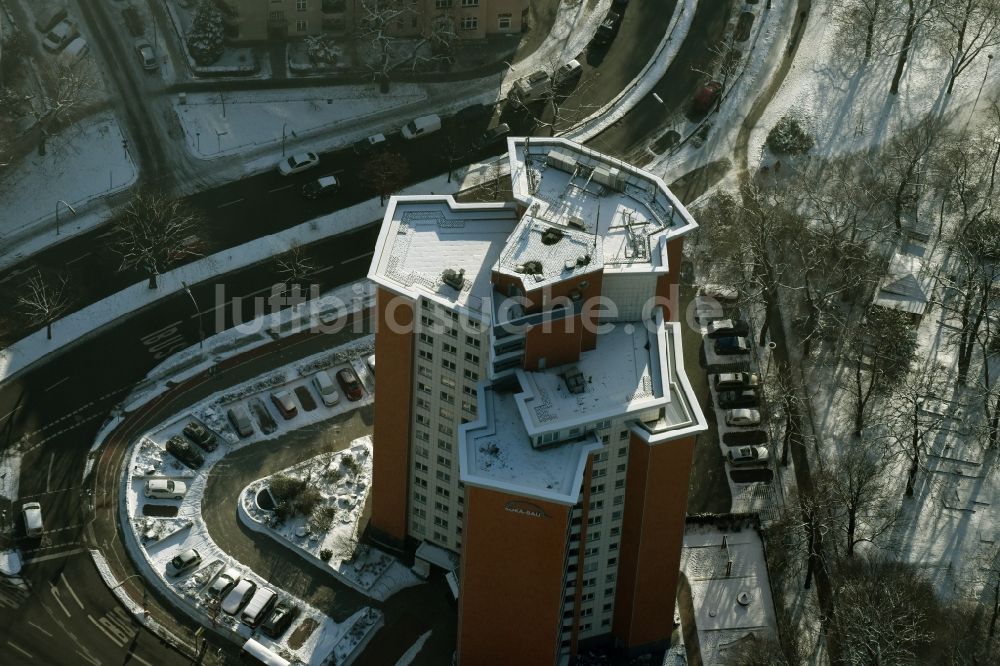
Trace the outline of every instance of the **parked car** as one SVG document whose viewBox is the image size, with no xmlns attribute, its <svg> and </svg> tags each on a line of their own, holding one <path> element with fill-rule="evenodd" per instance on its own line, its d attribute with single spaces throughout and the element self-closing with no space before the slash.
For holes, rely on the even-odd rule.
<svg viewBox="0 0 1000 666">
<path fill-rule="evenodd" d="M 613 11 L 609 11 L 604 20 L 598 28 L 593 40 L 596 45 L 607 45 L 614 39 L 621 25 L 622 17 L 620 13 Z"/>
<path fill-rule="evenodd" d="M 725 421 L 728 426 L 739 427 L 746 427 L 759 425 L 761 420 L 759 411 L 755 409 L 743 408 L 737 409 L 730 409 L 726 411 L 725 417 Z"/>
<path fill-rule="evenodd" d="M 256 417 L 261 429 L 264 434 L 270 434 L 276 429 L 277 425 L 263 401 L 259 398 L 252 398 L 249 404 L 250 408 Z"/>
<path fill-rule="evenodd" d="M 212 582 L 206 590 L 207 597 L 211 600 L 222 600 L 228 593 L 241 579 L 241 575 L 238 570 L 231 568 L 226 568 L 215 577 Z"/>
<path fill-rule="evenodd" d="M 40 502 L 29 502 L 22 505 L 22 513 L 25 525 L 26 536 L 32 538 L 42 537 L 44 530 L 41 506 Z"/>
<path fill-rule="evenodd" d="M 180 553 L 170 560 L 166 566 L 166 572 L 168 576 L 175 577 L 193 569 L 203 560 L 197 550 L 193 549 L 188 549 Z"/>
<path fill-rule="evenodd" d="M 749 324 L 745 321 L 737 319 L 718 319 L 708 323 L 706 336 L 710 338 L 715 338 L 727 336 L 747 336 L 749 333 Z"/>
<path fill-rule="evenodd" d="M 735 336 L 728 336 L 715 339 L 714 346 L 715 353 L 721 355 L 726 355 L 745 354 L 749 353 L 750 349 L 749 343 L 745 337 Z"/>
<path fill-rule="evenodd" d="M 552 86 L 560 89 L 581 76 L 583 69 L 581 64 L 577 60 L 573 59 L 556 69 L 552 76 Z"/>
<path fill-rule="evenodd" d="M 304 197 L 311 199 L 316 199 L 324 195 L 332 194 L 340 189 L 340 184 L 337 178 L 332 175 L 327 175 L 304 184 L 301 191 Z"/>
<path fill-rule="evenodd" d="M 339 402 L 340 396 L 333 381 L 326 371 L 319 371 L 313 378 L 313 383 L 323 402 L 328 406 L 333 406 Z"/>
<path fill-rule="evenodd" d="M 722 408 L 730 408 L 753 407 L 758 404 L 758 395 L 754 389 L 743 389 L 739 390 L 725 391 L 718 394 L 718 405 Z"/>
<path fill-rule="evenodd" d="M 224 599 L 221 605 L 221 609 L 229 615 L 236 615 L 250 600 L 257 588 L 256 583 L 243 579 L 236 584 Z"/>
<path fill-rule="evenodd" d="M 300 607 L 286 600 L 282 600 L 277 604 L 272 612 L 265 622 L 261 626 L 261 630 L 264 634 L 273 639 L 278 639 L 284 634 L 300 612 Z"/>
<path fill-rule="evenodd" d="M 309 152 L 296 154 L 282 160 L 278 164 L 278 170 L 281 175 L 286 176 L 304 171 L 318 165 L 319 163 L 319 158 L 315 153 Z"/>
<path fill-rule="evenodd" d="M 134 48 L 140 64 L 145 71 L 152 71 L 158 69 L 158 63 L 155 52 L 149 41 L 144 38 L 138 38 L 134 40 Z"/>
<path fill-rule="evenodd" d="M 358 141 L 353 144 L 353 153 L 360 155 L 365 154 L 376 148 L 386 146 L 387 140 L 384 134 L 378 133 L 365 138 Z"/>
<path fill-rule="evenodd" d="M 240 437 L 248 437 L 254 433 L 252 422 L 245 407 L 241 406 L 236 406 L 227 410 L 227 417 L 235 430 Z"/>
<path fill-rule="evenodd" d="M 72 41 L 80 35 L 76 24 L 68 19 L 63 19 L 50 30 L 43 41 L 43 47 L 47 50 L 54 53 L 62 50 Z"/>
<path fill-rule="evenodd" d="M 183 482 L 170 479 L 151 479 L 146 481 L 144 490 L 144 494 L 147 498 L 162 499 L 170 499 L 179 500 L 183 498 L 187 490 L 187 485 Z"/>
<path fill-rule="evenodd" d="M 716 103 L 722 92 L 723 87 L 721 83 L 716 81 L 711 81 L 702 88 L 695 96 L 692 103 L 692 111 L 699 114 L 704 114 L 711 110 Z"/>
<path fill-rule="evenodd" d="M 747 388 L 754 388 L 759 386 L 760 382 L 760 376 L 756 373 L 736 372 L 730 373 L 722 373 L 715 375 L 715 388 L 720 391 Z"/>
<path fill-rule="evenodd" d="M 552 82 L 549 73 L 544 70 L 538 70 L 526 76 L 516 80 L 508 92 L 508 99 L 515 104 L 525 105 L 548 97 L 552 89 Z"/>
<path fill-rule="evenodd" d="M 89 52 L 89 45 L 83 37 L 76 37 L 67 45 L 59 56 L 62 61 L 71 66 L 86 56 Z"/>
<path fill-rule="evenodd" d="M 375 374 L 376 354 L 372 354 L 366 357 L 366 364 L 369 369 L 373 375 Z"/>
<path fill-rule="evenodd" d="M 241 613 L 241 621 L 248 626 L 255 629 L 263 620 L 267 618 L 277 601 L 277 596 L 274 591 L 260 586 L 256 591 Z"/>
<path fill-rule="evenodd" d="M 338 371 L 336 375 L 337 380 L 349 400 L 356 401 L 362 398 L 363 394 L 363 387 L 355 371 L 351 368 L 347 367 Z"/>
<path fill-rule="evenodd" d="M 413 119 L 402 128 L 401 133 L 405 139 L 410 140 L 418 138 L 437 131 L 441 129 L 441 119 L 437 114 L 432 114 Z"/>
<path fill-rule="evenodd" d="M 172 436 L 166 443 L 165 449 L 181 462 L 190 468 L 195 469 L 201 466 L 204 462 L 204 458 L 190 443 L 179 436 Z"/>
<path fill-rule="evenodd" d="M 487 147 L 504 138 L 510 133 L 510 126 L 506 123 L 501 123 L 496 126 L 485 131 L 477 142 L 478 147 L 483 148 Z"/>
<path fill-rule="evenodd" d="M 287 420 L 291 419 L 297 415 L 297 407 L 290 391 L 285 390 L 270 393 L 271 400 L 283 417 Z"/>
<path fill-rule="evenodd" d="M 203 449 L 210 452 L 215 450 L 218 445 L 217 437 L 200 423 L 195 421 L 190 421 L 183 427 L 183 434 Z"/>
<path fill-rule="evenodd" d="M 736 465 L 741 465 L 759 463 L 763 463 L 768 460 L 769 454 L 766 448 L 762 446 L 743 446 L 728 450 L 727 456 L 731 464 Z"/>
</svg>

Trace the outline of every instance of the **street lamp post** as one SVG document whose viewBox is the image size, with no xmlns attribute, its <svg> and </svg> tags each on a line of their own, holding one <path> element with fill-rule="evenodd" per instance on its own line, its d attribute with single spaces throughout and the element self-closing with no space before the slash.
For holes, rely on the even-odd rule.
<svg viewBox="0 0 1000 666">
<path fill-rule="evenodd" d="M 200 132 L 196 132 L 197 148 L 197 149 L 200 154 Z"/>
<path fill-rule="evenodd" d="M 287 122 L 284 122 L 282 129 L 282 154 L 284 158 L 286 151 L 286 134 Z"/>
<path fill-rule="evenodd" d="M 71 212 L 75 215 L 76 213 L 75 209 L 69 204 L 62 200 L 57 200 L 55 208 L 55 212 L 56 234 L 60 236 L 60 228 L 59 205 L 61 204 L 67 208 Z"/>
<path fill-rule="evenodd" d="M 182 286 L 190 298 L 194 307 L 198 319 L 199 337 L 199 349 L 203 349 L 204 336 L 203 321 L 202 313 L 192 292 L 186 282 L 182 281 Z"/>
</svg>

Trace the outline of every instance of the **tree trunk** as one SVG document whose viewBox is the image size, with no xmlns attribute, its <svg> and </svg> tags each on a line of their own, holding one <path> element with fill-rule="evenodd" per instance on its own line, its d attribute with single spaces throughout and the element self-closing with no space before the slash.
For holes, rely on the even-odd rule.
<svg viewBox="0 0 1000 666">
<path fill-rule="evenodd" d="M 790 444 L 792 433 L 792 420 L 791 413 L 786 406 L 786 418 L 783 438 L 781 464 L 783 467 L 787 467 L 788 463 Z"/>
<path fill-rule="evenodd" d="M 855 543 L 854 538 L 856 527 L 856 507 L 849 507 L 848 512 L 847 539 L 847 556 L 853 556 Z"/>
<path fill-rule="evenodd" d="M 865 46 L 864 61 L 867 62 L 871 57 L 875 20 L 874 15 L 868 22 L 866 31 Z"/>
<path fill-rule="evenodd" d="M 148 285 L 148 289 L 155 289 L 158 287 L 157 280 L 157 275 L 155 272 L 151 272 L 149 276 Z"/>
<path fill-rule="evenodd" d="M 989 423 L 988 440 L 990 448 L 996 448 L 1000 438 L 1000 393 L 997 393 Z"/>
<path fill-rule="evenodd" d="M 905 491 L 905 496 L 912 497 L 914 493 L 914 487 L 919 465 L 919 458 L 915 454 L 911 459 L 907 475 L 907 479 Z"/>
<path fill-rule="evenodd" d="M 51 321 L 47 321 L 46 329 L 47 333 L 47 339 L 50 340 L 52 339 L 52 323 L 54 323 L 50 320 Z"/>
<path fill-rule="evenodd" d="M 992 638 L 994 635 L 998 617 L 998 613 L 1000 613 L 1000 577 L 995 586 L 993 610 L 992 612 L 988 636 Z"/>
<path fill-rule="evenodd" d="M 914 36 L 916 19 L 914 4 L 914 0 L 908 0 L 909 10 L 907 24 L 902 44 L 897 61 L 896 69 L 892 81 L 890 89 L 890 94 L 894 95 L 898 94 L 900 81 L 902 77 Z"/>
</svg>

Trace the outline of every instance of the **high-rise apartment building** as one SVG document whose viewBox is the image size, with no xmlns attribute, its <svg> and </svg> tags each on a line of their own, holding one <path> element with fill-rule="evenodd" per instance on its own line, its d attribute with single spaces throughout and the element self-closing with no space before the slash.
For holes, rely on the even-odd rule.
<svg viewBox="0 0 1000 666">
<path fill-rule="evenodd" d="M 695 434 L 707 427 L 684 372 L 676 293 L 683 237 L 697 225 L 658 177 L 566 139 L 508 140 L 513 201 L 505 204 L 459 204 L 446 196 L 394 197 L 389 204 L 368 276 L 378 284 L 376 350 L 378 360 L 372 533 L 383 542 L 401 547 L 409 540 L 424 541 L 460 554 L 458 658 L 462 664 L 552 664 L 590 642 L 612 642 L 628 651 L 662 645 L 670 638 Z"/>
<path fill-rule="evenodd" d="M 272 38 L 299 37 L 324 33 L 361 36 L 364 32 L 366 23 L 374 21 L 393 37 L 415 37 L 429 34 L 444 24 L 457 39 L 481 39 L 490 34 L 520 33 L 528 5 L 527 0 L 220 0 L 229 9 L 225 13 L 230 37 L 236 41 L 256 41 Z"/>
</svg>

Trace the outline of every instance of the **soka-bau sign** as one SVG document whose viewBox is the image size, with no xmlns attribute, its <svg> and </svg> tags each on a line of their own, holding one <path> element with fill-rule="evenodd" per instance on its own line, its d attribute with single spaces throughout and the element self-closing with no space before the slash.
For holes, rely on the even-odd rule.
<svg viewBox="0 0 1000 666">
<path fill-rule="evenodd" d="M 530 502 L 520 501 L 511 501 L 505 504 L 505 510 L 510 512 L 533 517 L 542 518 L 548 517 L 548 514 L 539 506 Z"/>
</svg>

